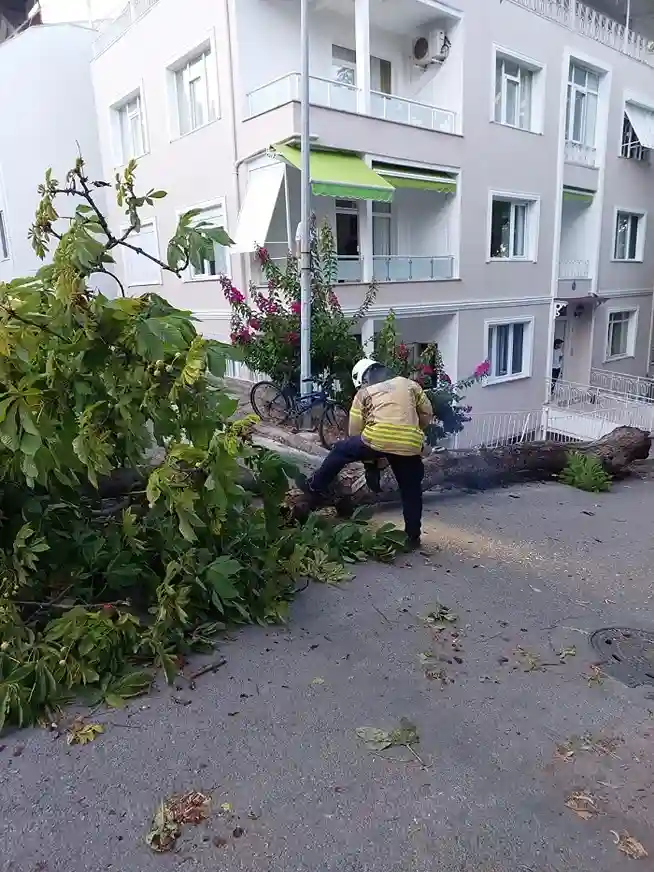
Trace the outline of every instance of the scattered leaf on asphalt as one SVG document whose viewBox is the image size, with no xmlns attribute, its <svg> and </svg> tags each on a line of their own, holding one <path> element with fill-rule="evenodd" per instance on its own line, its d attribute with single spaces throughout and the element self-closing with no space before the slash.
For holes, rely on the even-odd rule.
<svg viewBox="0 0 654 872">
<path fill-rule="evenodd" d="M 515 652 L 516 656 L 520 659 L 524 672 L 540 671 L 544 669 L 544 667 L 539 656 L 535 653 L 521 647 L 518 647 Z"/>
<path fill-rule="evenodd" d="M 181 828 L 179 824 L 174 821 L 170 815 L 165 802 L 163 800 L 158 807 L 152 822 L 150 830 L 146 836 L 146 844 L 154 851 L 160 853 L 172 850 L 181 832 Z"/>
<path fill-rule="evenodd" d="M 218 836 L 215 836 L 212 841 L 213 845 L 218 848 L 225 848 L 228 844 L 228 840 Z"/>
<path fill-rule="evenodd" d="M 458 615 L 451 610 L 450 608 L 439 603 L 436 603 L 425 616 L 424 619 L 428 624 L 433 625 L 451 624 L 458 622 Z"/>
<path fill-rule="evenodd" d="M 589 687 L 595 686 L 599 686 L 603 684 L 603 675 L 600 666 L 596 664 L 590 666 L 590 673 L 587 678 L 588 683 Z"/>
<path fill-rule="evenodd" d="M 573 646 L 561 649 L 558 655 L 561 662 L 565 662 L 566 658 L 576 656 L 576 646 Z"/>
<path fill-rule="evenodd" d="M 614 837 L 614 843 L 618 849 L 632 859 L 643 859 L 648 857 L 648 853 L 642 844 L 638 840 L 631 836 L 625 830 L 620 834 L 615 831 L 610 831 Z"/>
<path fill-rule="evenodd" d="M 146 842 L 151 849 L 159 854 L 172 850 L 181 833 L 183 824 L 197 825 L 208 817 L 210 805 L 210 797 L 197 791 L 190 791 L 180 796 L 175 796 L 161 802 L 154 816 L 150 830 L 146 836 Z"/>
<path fill-rule="evenodd" d="M 365 742 L 366 746 L 371 750 L 375 751 L 379 751 L 387 749 L 393 746 L 411 746 L 419 743 L 419 736 L 416 728 L 411 722 L 402 717 L 399 728 L 389 732 L 373 727 L 361 727 L 356 729 L 356 735 Z"/>
<path fill-rule="evenodd" d="M 325 684 L 325 679 L 320 677 L 317 677 L 311 680 L 310 685 L 312 686 L 317 686 Z"/>
<path fill-rule="evenodd" d="M 555 759 L 564 761 L 565 762 L 570 762 L 573 758 L 575 754 L 575 749 L 570 741 L 557 746 L 554 755 Z"/>
<path fill-rule="evenodd" d="M 224 813 L 230 813 L 232 810 L 232 806 L 229 802 L 225 802 L 220 805 L 220 810 Z"/>
<path fill-rule="evenodd" d="M 104 733 L 104 726 L 100 724 L 86 724 L 82 721 L 75 721 L 72 726 L 67 736 L 67 744 L 72 745 L 77 744 L 84 745 L 95 740 L 97 736 Z"/>
<path fill-rule="evenodd" d="M 565 802 L 565 806 L 577 814 L 582 820 L 588 820 L 599 813 L 595 798 L 589 793 L 582 791 L 577 791 L 568 796 Z"/>
<path fill-rule="evenodd" d="M 236 827 L 235 827 L 232 834 L 234 838 L 238 838 L 242 837 L 245 833 L 245 829 L 239 826 L 238 826 Z"/>
</svg>

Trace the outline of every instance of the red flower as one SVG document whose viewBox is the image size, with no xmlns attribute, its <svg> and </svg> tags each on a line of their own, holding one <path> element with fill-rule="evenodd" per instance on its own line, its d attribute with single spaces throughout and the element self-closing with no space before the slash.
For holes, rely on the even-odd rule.
<svg viewBox="0 0 654 872">
<path fill-rule="evenodd" d="M 429 365 L 423 364 L 421 367 L 423 374 L 429 376 L 433 375 L 434 371 L 433 367 Z"/>
<path fill-rule="evenodd" d="M 490 361 L 486 360 L 477 366 L 474 372 L 475 378 L 482 378 L 489 375 L 490 371 Z"/>
<path fill-rule="evenodd" d="M 286 341 L 292 344 L 296 344 L 299 342 L 300 336 L 297 332 L 293 331 L 286 334 Z"/>
<path fill-rule="evenodd" d="M 408 359 L 409 354 L 409 350 L 405 344 L 401 343 L 397 348 L 396 351 L 399 357 L 404 360 Z"/>
<path fill-rule="evenodd" d="M 292 303 L 291 307 L 291 313 L 294 315 L 300 315 L 301 313 L 301 303 L 296 301 Z"/>
<path fill-rule="evenodd" d="M 249 319 L 248 324 L 251 329 L 257 331 L 261 330 L 261 322 L 257 317 L 253 317 Z"/>
</svg>

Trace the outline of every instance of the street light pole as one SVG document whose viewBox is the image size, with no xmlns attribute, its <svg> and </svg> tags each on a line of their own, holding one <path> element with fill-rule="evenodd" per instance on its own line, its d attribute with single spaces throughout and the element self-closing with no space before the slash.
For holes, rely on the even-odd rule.
<svg viewBox="0 0 654 872">
<path fill-rule="evenodd" d="M 300 358 L 301 394 L 311 393 L 312 385 L 308 380 L 311 376 L 311 273 L 310 228 L 311 213 L 310 142 L 309 67 L 309 0 L 301 0 L 300 38 L 301 46 L 301 72 L 300 76 L 301 100 L 301 211 L 300 268 L 301 306 L 300 339 Z"/>
</svg>

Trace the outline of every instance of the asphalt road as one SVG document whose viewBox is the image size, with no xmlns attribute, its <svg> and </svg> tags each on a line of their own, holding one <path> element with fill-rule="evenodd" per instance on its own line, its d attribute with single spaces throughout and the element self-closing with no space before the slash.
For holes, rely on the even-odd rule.
<svg viewBox="0 0 654 872">
<path fill-rule="evenodd" d="M 194 692 L 162 690 L 122 711 L 96 714 L 107 731 L 90 745 L 71 747 L 45 730 L 25 731 L 0 739 L 0 867 L 3 872 L 145 872 L 183 870 L 210 872 L 613 872 L 654 869 L 653 706 L 646 687 L 631 689 L 591 668 L 598 658 L 587 642 L 590 631 L 610 625 L 654 628 L 651 536 L 654 490 L 649 482 L 632 480 L 597 498 L 553 484 L 432 498 L 427 512 L 425 541 L 430 556 L 416 555 L 391 567 L 365 565 L 353 581 L 336 589 L 313 585 L 298 598 L 287 628 L 243 630 L 222 646 L 227 665 L 200 679 Z M 159 800 L 194 788 L 212 794 L 212 812 L 205 824 L 185 828 L 173 854 L 155 855 L 144 838 Z M 402 747 L 372 754 L 356 735 L 358 726 L 394 729 L 403 716 L 415 723 L 421 740 L 414 753 Z M 613 832 L 630 834 L 649 851 L 649 858 L 634 861 L 618 850 Z M 599 814 L 584 820 L 564 804 L 573 791 L 589 793 Z M 459 620 L 438 633 L 422 618 L 439 603 L 457 613 Z"/>
</svg>

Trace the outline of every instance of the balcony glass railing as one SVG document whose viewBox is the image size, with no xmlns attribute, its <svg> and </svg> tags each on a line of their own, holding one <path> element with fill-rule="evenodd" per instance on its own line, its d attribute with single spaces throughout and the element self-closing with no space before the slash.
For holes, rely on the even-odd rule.
<svg viewBox="0 0 654 872">
<path fill-rule="evenodd" d="M 565 141 L 565 162 L 577 164 L 593 168 L 597 167 L 597 150 L 593 147 L 580 143 L 569 141 Z"/>
<path fill-rule="evenodd" d="M 341 256 L 339 255 L 337 259 L 337 280 L 340 282 L 361 282 L 363 275 L 362 259 L 357 256 Z"/>
<path fill-rule="evenodd" d="M 449 133 L 453 133 L 455 128 L 455 113 L 450 111 L 396 96 L 373 91 L 371 95 L 371 114 L 378 118 Z"/>
<path fill-rule="evenodd" d="M 455 132 L 456 116 L 454 112 L 396 96 L 373 91 L 371 95 L 371 115 L 375 117 L 443 132 Z M 300 101 L 300 74 L 291 73 L 265 84 L 249 93 L 247 97 L 249 118 L 268 111 L 291 101 Z M 351 85 L 316 76 L 310 76 L 310 104 L 350 112 L 357 112 L 359 89 Z"/>
<path fill-rule="evenodd" d="M 630 29 L 609 16 L 577 0 L 510 0 L 512 2 L 596 41 L 654 67 L 654 57 L 652 41 Z"/>
<path fill-rule="evenodd" d="M 373 256 L 373 279 L 378 282 L 397 281 L 446 280 L 454 278 L 454 257 L 449 255 L 441 256 L 413 256 L 394 255 L 390 256 Z"/>
<path fill-rule="evenodd" d="M 564 260 L 559 263 L 559 278 L 564 280 L 577 279 L 588 279 L 590 276 L 590 262 L 587 260 Z"/>
</svg>

